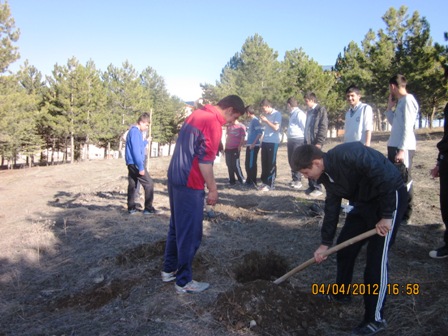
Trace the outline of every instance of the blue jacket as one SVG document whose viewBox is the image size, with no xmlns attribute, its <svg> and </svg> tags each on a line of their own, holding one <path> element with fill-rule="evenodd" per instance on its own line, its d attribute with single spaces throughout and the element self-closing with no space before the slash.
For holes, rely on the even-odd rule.
<svg viewBox="0 0 448 336">
<path fill-rule="evenodd" d="M 136 126 L 132 126 L 128 133 L 126 140 L 125 155 L 125 160 L 127 165 L 133 165 L 137 166 L 139 171 L 145 170 L 144 164 L 145 158 L 145 149 L 148 142 L 145 140 L 143 140 L 143 136 L 141 130 Z"/>
</svg>

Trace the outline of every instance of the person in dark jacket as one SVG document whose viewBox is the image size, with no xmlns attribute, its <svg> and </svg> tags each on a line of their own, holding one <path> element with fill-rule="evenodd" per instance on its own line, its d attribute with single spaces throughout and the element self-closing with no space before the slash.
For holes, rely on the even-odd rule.
<svg viewBox="0 0 448 336">
<path fill-rule="evenodd" d="M 337 240 L 339 244 L 376 227 L 377 234 L 363 241 L 348 246 L 337 253 L 337 274 L 335 287 L 337 294 L 326 297 L 331 301 L 342 303 L 349 303 L 351 299 L 352 278 L 355 261 L 363 245 L 367 242 L 367 253 L 363 284 L 365 291 L 364 300 L 365 312 L 363 322 L 352 331 L 356 335 L 372 335 L 386 328 L 386 322 L 383 318 L 383 312 L 385 297 L 390 288 L 388 284 L 388 252 L 407 206 L 407 190 L 399 171 L 383 154 L 358 142 L 340 144 L 325 154 L 315 145 L 305 145 L 296 149 L 293 159 L 296 168 L 305 176 L 323 184 L 326 189 L 325 211 L 321 232 L 321 244 L 313 254 L 318 264 L 327 259 L 321 255 L 333 244 L 338 222 L 342 198 L 352 201 L 354 208 L 348 213 L 343 227 Z"/>
<path fill-rule="evenodd" d="M 328 124 L 328 118 L 326 109 L 317 103 L 317 97 L 313 92 L 309 92 L 304 95 L 305 102 L 308 107 L 305 128 L 304 143 L 313 145 L 320 149 L 322 148 L 327 136 Z M 322 190 L 322 186 L 312 179 L 309 179 L 309 188 L 304 192 L 308 195 L 315 197 L 321 196 L 323 194 Z"/>
<path fill-rule="evenodd" d="M 440 204 L 442 219 L 445 225 L 444 242 L 444 246 L 431 251 L 429 254 L 431 258 L 444 258 L 448 257 L 448 121 L 448 103 L 444 109 L 444 134 L 442 140 L 437 145 L 439 152 L 436 166 L 431 171 L 431 176 L 434 178 L 439 177 L 440 183 Z"/>
</svg>

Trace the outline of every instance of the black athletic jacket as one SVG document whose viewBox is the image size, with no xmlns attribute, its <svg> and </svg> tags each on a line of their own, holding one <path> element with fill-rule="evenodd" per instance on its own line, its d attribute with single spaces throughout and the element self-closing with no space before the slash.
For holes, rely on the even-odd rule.
<svg viewBox="0 0 448 336">
<path fill-rule="evenodd" d="M 437 145 L 438 151 L 439 149 L 438 161 L 444 161 L 448 162 L 448 103 L 447 103 L 444 109 L 444 134 L 442 139 Z"/>
<path fill-rule="evenodd" d="M 361 142 L 352 142 L 339 145 L 324 154 L 323 160 L 325 170 L 317 182 L 324 184 L 326 190 L 325 213 L 321 234 L 322 238 L 322 244 L 328 246 L 332 245 L 338 222 L 342 198 L 361 203 L 379 202 L 383 218 L 393 218 L 393 214 L 396 209 L 396 190 L 403 186 L 404 182 L 397 168 L 381 153 L 369 147 L 364 146 Z"/>
</svg>

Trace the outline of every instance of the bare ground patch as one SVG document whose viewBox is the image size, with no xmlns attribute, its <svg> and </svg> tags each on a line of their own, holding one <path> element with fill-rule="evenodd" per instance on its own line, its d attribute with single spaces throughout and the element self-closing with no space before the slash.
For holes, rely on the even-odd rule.
<svg viewBox="0 0 448 336">
<path fill-rule="evenodd" d="M 310 291 L 312 284 L 334 283 L 336 264 L 334 255 L 321 265 L 312 265 L 280 285 L 274 285 L 271 281 L 309 258 L 319 244 L 321 215 L 309 209 L 315 204 L 322 206 L 323 198 L 316 200 L 308 198 L 303 191 L 289 189 L 290 174 L 287 164 L 285 146 L 279 149 L 277 189 L 268 193 L 260 193 L 253 189 L 227 186 L 227 171 L 223 161 L 215 164 L 221 201 L 215 208 L 218 218 L 204 220 L 204 239 L 194 263 L 194 278 L 210 282 L 212 288 L 200 295 L 176 295 L 172 283 L 162 283 L 159 278 L 169 218 L 167 212 L 159 217 L 129 216 L 126 212 L 126 168 L 121 160 L 90 161 L 67 166 L 40 167 L 15 171 L 1 171 L 0 216 L 0 335 L 307 335 L 347 335 L 362 317 L 363 306 L 362 297 L 357 296 L 349 306 L 330 304 Z M 410 295 L 400 293 L 388 297 L 385 314 L 389 325 L 386 335 L 444 335 L 448 322 L 445 312 L 448 300 L 444 294 L 448 288 L 446 260 L 433 260 L 428 257 L 429 250 L 442 244 L 443 227 L 440 214 L 438 182 L 429 179 L 429 170 L 434 165 L 437 152 L 435 146 L 442 133 L 422 133 L 419 137 L 414 169 L 415 191 L 415 209 L 411 224 L 401 228 L 390 258 L 390 283 L 417 284 L 420 292 Z M 167 210 L 166 169 L 170 158 L 151 159 L 151 173 L 156 183 L 155 206 Z M 364 256 L 361 252 L 353 282 L 362 282 Z M 387 136 L 374 137 L 373 146 L 385 153 Z M 327 150 L 338 142 L 332 142 L 323 149 Z"/>
</svg>

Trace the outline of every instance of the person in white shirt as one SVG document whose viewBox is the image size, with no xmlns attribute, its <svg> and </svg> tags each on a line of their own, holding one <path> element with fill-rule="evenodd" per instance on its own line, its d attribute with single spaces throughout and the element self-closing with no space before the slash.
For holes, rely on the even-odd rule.
<svg viewBox="0 0 448 336">
<path fill-rule="evenodd" d="M 296 99 L 291 96 L 287 101 L 287 110 L 290 114 L 288 127 L 287 132 L 287 150 L 288 160 L 291 170 L 292 180 L 290 184 L 292 188 L 299 189 L 302 187 L 301 178 L 302 176 L 300 172 L 294 170 L 292 161 L 292 157 L 294 152 L 296 148 L 304 144 L 304 136 L 306 121 L 306 116 L 305 112 L 298 107 L 298 103 Z"/>
<path fill-rule="evenodd" d="M 392 77 L 389 81 L 389 88 L 390 92 L 386 114 L 387 119 L 392 127 L 388 143 L 388 159 L 394 163 L 402 163 L 406 166 L 408 175 L 407 182 L 409 201 L 408 209 L 403 218 L 404 223 L 409 224 L 412 211 L 412 203 L 413 193 L 411 173 L 412 163 L 416 148 L 416 138 L 414 132 L 414 126 L 417 116 L 419 110 L 419 106 L 414 96 L 406 91 L 406 78 L 399 74 Z"/>
<path fill-rule="evenodd" d="M 371 138 L 373 127 L 373 112 L 371 106 L 360 101 L 361 97 L 360 89 L 353 84 L 346 89 L 346 98 L 351 108 L 346 113 L 345 117 L 344 136 L 344 142 L 352 142 L 359 141 L 365 145 L 370 147 Z"/>
<path fill-rule="evenodd" d="M 263 99 L 260 104 L 261 110 L 265 113 L 260 116 L 260 121 L 262 121 L 264 128 L 264 133 L 261 148 L 261 166 L 262 170 L 261 175 L 261 180 L 263 184 L 258 189 L 263 192 L 275 189 L 275 180 L 277 173 L 277 168 L 276 164 L 278 147 L 280 143 L 280 134 L 282 118 L 281 113 L 273 108 L 272 104 L 268 99 Z"/>
</svg>

